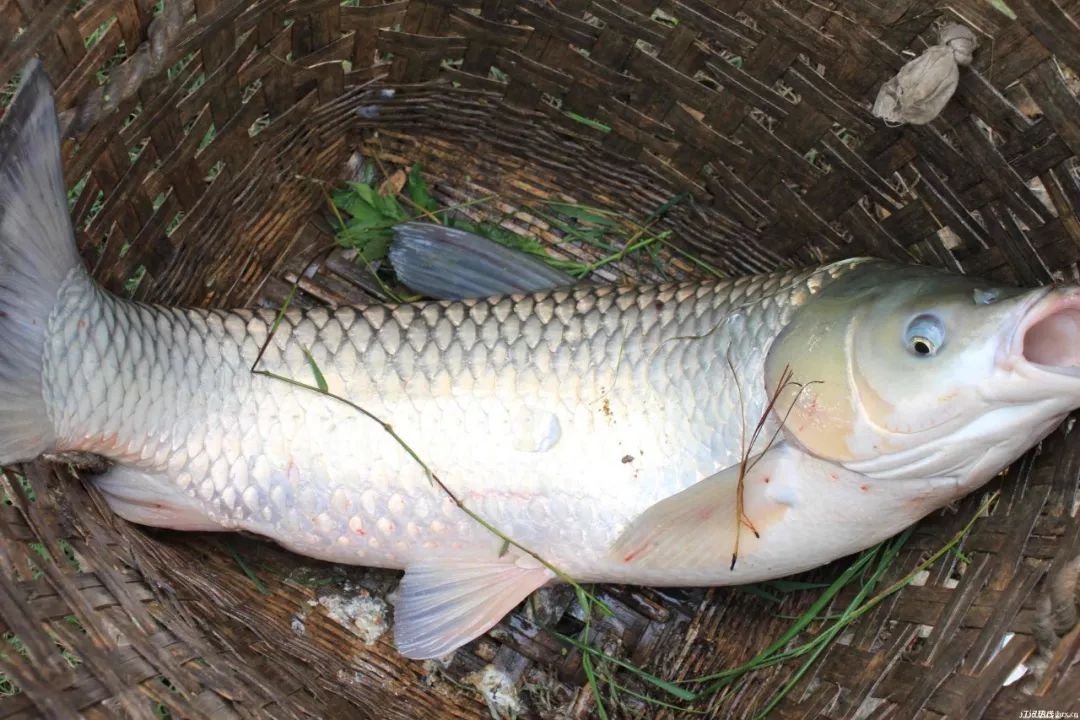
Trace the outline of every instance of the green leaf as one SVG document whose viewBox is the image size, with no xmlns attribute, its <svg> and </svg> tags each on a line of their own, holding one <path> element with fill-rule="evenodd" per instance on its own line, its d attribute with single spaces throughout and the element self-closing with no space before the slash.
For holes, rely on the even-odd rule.
<svg viewBox="0 0 1080 720">
<path fill-rule="evenodd" d="M 370 206 L 376 206 L 377 198 L 379 197 L 377 192 L 370 184 L 353 182 L 348 185 L 358 197 Z"/>
<path fill-rule="evenodd" d="M 396 197 L 376 195 L 376 200 L 373 204 L 380 212 L 384 221 L 388 220 L 396 222 L 404 221 L 408 217 Z"/>
<path fill-rule="evenodd" d="M 406 189 L 411 199 L 417 206 L 429 211 L 436 211 L 439 207 L 437 201 L 432 197 L 422 173 L 421 166 L 419 163 L 415 163 L 410 169 L 406 181 Z"/>
<path fill-rule="evenodd" d="M 387 232 L 368 237 L 362 246 L 357 246 L 359 256 L 360 256 L 369 263 L 386 258 L 391 242 L 391 235 Z"/>
<path fill-rule="evenodd" d="M 343 189 L 337 189 L 332 192 L 331 197 L 333 204 L 341 210 L 347 202 L 354 196 L 353 192 L 347 189 L 341 188 Z"/>
<path fill-rule="evenodd" d="M 390 232 L 387 226 L 372 226 L 368 227 L 358 224 L 349 223 L 337 236 L 338 243 L 345 247 L 354 248 L 361 251 L 377 238 L 390 238 Z"/>
<path fill-rule="evenodd" d="M 335 207 L 351 216 L 354 221 L 350 225 L 357 223 L 368 225 L 382 223 L 384 219 L 381 211 L 366 198 L 375 197 L 371 192 L 359 192 L 356 188 L 365 188 L 369 191 L 371 187 L 353 183 L 353 192 L 344 192 L 335 194 L 333 200 Z"/>
<path fill-rule="evenodd" d="M 311 369 L 317 386 L 320 392 L 327 394 L 328 392 L 328 385 L 325 378 L 310 351 L 305 347 L 303 350 L 305 357 Z"/>
<path fill-rule="evenodd" d="M 360 200 L 355 201 L 345 208 L 354 220 L 348 224 L 354 227 L 380 227 L 386 224 L 386 218 L 380 208 L 372 206 Z"/>
</svg>

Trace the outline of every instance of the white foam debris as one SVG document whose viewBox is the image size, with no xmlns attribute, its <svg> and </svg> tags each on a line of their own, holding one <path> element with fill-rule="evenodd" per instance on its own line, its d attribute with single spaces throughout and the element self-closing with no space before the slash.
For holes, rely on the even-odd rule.
<svg viewBox="0 0 1080 720">
<path fill-rule="evenodd" d="M 484 698 L 493 717 L 500 718 L 510 718 L 517 717 L 524 713 L 524 708 L 515 688 L 512 679 L 503 671 L 497 668 L 492 664 L 488 664 L 482 669 L 463 678 L 464 682 L 476 687 Z"/>
<path fill-rule="evenodd" d="M 439 658 L 428 659 L 423 662 L 424 673 L 431 674 L 445 670 L 451 665 L 456 654 L 456 650 L 446 655 Z"/>
<path fill-rule="evenodd" d="M 297 613 L 292 615 L 290 625 L 293 632 L 298 636 L 304 636 L 306 633 L 306 626 L 305 621 L 310 612 L 310 606 L 316 605 L 315 601 L 311 600 L 308 603 L 299 607 Z"/>
<path fill-rule="evenodd" d="M 852 717 L 861 718 L 865 718 L 870 717 L 873 712 L 885 701 L 883 698 L 879 698 L 868 695 L 861 704 Z"/>
<path fill-rule="evenodd" d="M 353 685 L 365 685 L 365 678 L 362 673 L 354 672 L 350 673 L 343 669 L 339 669 L 336 674 L 336 678 L 339 683 Z"/>
<path fill-rule="evenodd" d="M 326 610 L 329 617 L 358 635 L 365 644 L 374 644 L 387 631 L 387 605 L 382 599 L 372 596 L 365 591 L 361 590 L 347 595 L 333 594 L 320 596 L 319 602 Z"/>
<path fill-rule="evenodd" d="M 913 586 L 925 586 L 926 583 L 930 576 L 929 570 L 922 570 L 913 577 L 909 584 Z"/>
</svg>

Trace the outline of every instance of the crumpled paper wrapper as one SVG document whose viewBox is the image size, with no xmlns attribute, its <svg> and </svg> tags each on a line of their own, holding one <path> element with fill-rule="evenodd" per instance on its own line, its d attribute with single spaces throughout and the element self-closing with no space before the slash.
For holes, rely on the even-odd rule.
<svg viewBox="0 0 1080 720">
<path fill-rule="evenodd" d="M 970 64 L 977 42 L 974 33 L 967 27 L 957 24 L 950 24 L 943 27 L 939 36 L 940 44 L 932 46 L 923 53 L 903 66 L 896 76 L 887 81 L 880 89 L 872 110 L 872 114 L 891 124 L 927 124 L 940 114 L 956 90 L 959 79 L 959 66 Z"/>
</svg>

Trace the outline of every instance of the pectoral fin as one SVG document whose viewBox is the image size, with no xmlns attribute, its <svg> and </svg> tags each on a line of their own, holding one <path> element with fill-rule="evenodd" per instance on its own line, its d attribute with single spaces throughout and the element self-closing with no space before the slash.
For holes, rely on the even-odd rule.
<svg viewBox="0 0 1080 720">
<path fill-rule="evenodd" d="M 737 533 L 742 547 L 751 546 L 758 539 L 767 537 L 768 529 L 782 519 L 787 510 L 799 501 L 794 471 L 801 454 L 785 444 L 780 444 L 751 459 L 743 479 L 743 512 L 741 518 L 738 513 L 738 490 L 740 465 L 731 466 L 650 507 L 635 519 L 613 545 L 612 551 L 621 562 L 647 567 L 676 563 L 691 565 L 703 563 L 734 553 Z"/>
<path fill-rule="evenodd" d="M 409 566 L 399 586 L 395 610 L 394 631 L 396 646 L 405 657 L 423 659 L 442 657 L 487 631 L 530 594 L 552 578 L 552 572 L 531 562 L 516 562 L 510 558 L 492 558 L 491 561 L 454 561 L 434 560 L 429 563 Z"/>
</svg>

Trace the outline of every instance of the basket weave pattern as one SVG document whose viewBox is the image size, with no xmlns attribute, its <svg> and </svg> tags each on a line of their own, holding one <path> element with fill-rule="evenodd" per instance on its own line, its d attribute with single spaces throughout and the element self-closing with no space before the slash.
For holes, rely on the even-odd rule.
<svg viewBox="0 0 1080 720">
<path fill-rule="evenodd" d="M 305 264 L 332 240 L 322 206 L 353 152 L 384 166 L 420 165 L 445 205 L 495 198 L 468 210 L 555 243 L 558 233 L 524 208 L 540 200 L 564 198 L 642 217 L 676 195 L 689 194 L 660 221 L 686 251 L 733 275 L 863 254 L 930 264 L 1025 284 L 1077 279 L 1080 240 L 1080 1 L 1008 0 L 1011 18 L 988 1 L 738 0 L 524 0 L 349 2 L 334 0 L 0 0 L 0 88 L 37 55 L 53 81 L 65 134 L 64 161 L 79 246 L 96 278 L 116 293 L 154 302 L 208 306 L 278 305 L 299 278 L 299 305 L 365 303 L 379 295 L 371 276 L 338 252 L 305 276 Z M 555 588 L 458 654 L 449 669 L 398 657 L 387 634 L 368 647 L 353 629 L 327 618 L 323 600 L 336 591 L 384 599 L 397 582 L 395 573 L 328 567 L 248 539 L 149 532 L 123 522 L 67 467 L 40 462 L 3 472 L 0 514 L 0 631 L 18 638 L 21 652 L 0 646 L 0 671 L 22 691 L 0 699 L 0 717 L 157 717 L 159 703 L 177 717 L 489 717 L 484 696 L 469 687 L 471 674 L 492 662 L 509 677 L 531 717 L 592 717 L 596 710 L 576 652 L 567 652 L 552 630 L 576 631 L 584 621 L 571 593 Z M 1080 553 L 1080 442 L 1066 427 L 992 484 L 1002 497 L 962 544 L 967 563 L 950 554 L 934 565 L 924 585 L 907 587 L 861 618 L 779 705 L 774 717 L 1015 718 L 1021 709 L 1080 710 L 1080 632 L 1066 637 L 1057 661 L 1031 696 L 1003 680 L 1033 649 L 1033 609 L 1045 575 Z M 597 623 L 597 645 L 670 680 L 704 675 L 748 660 L 789 624 L 756 598 L 732 589 L 678 591 L 607 587 L 599 593 L 616 615 Z M 930 43 L 945 20 L 973 28 L 980 45 L 946 111 L 927 126 L 887 127 L 868 113 L 878 87 Z M 698 707 L 717 717 L 749 717 L 789 679 L 794 668 L 781 665 Z M 980 498 L 924 521 L 896 563 L 895 579 L 964 526 Z M 599 280 L 652 279 L 652 270 L 629 261 L 606 267 Z M 627 697 L 617 716 L 658 712 Z M 814 598 L 797 593 L 780 610 L 798 614 Z M 672 271 L 693 276 L 695 267 L 673 255 Z M 1004 633 L 1018 635 L 999 653 Z"/>
</svg>

